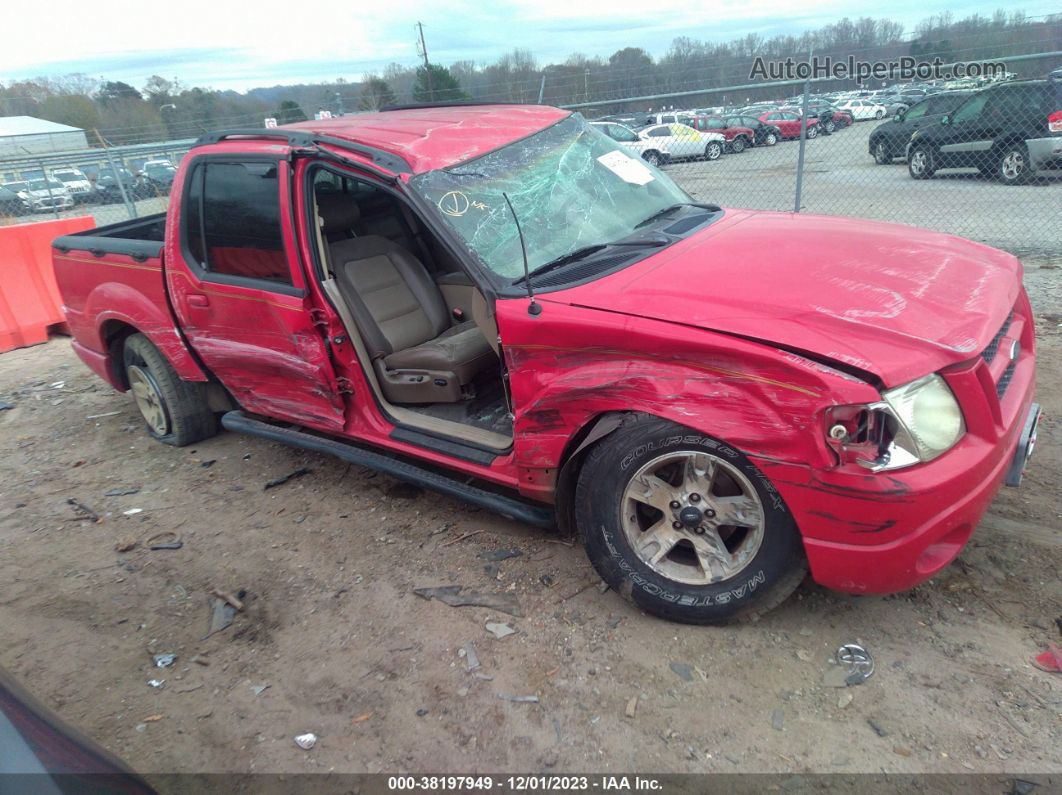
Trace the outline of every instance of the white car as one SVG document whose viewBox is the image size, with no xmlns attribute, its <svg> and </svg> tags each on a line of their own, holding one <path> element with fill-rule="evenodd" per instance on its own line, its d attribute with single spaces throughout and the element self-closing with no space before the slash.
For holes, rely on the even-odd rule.
<svg viewBox="0 0 1062 795">
<path fill-rule="evenodd" d="M 671 160 L 703 158 L 716 161 L 723 154 L 725 147 L 725 136 L 719 133 L 701 132 L 681 123 L 653 125 L 638 132 L 640 138 L 661 147 L 669 153 Z"/>
<path fill-rule="evenodd" d="M 854 121 L 873 119 L 880 119 L 888 115 L 888 109 L 883 105 L 879 103 L 863 99 L 853 99 L 844 102 L 837 107 L 842 110 L 848 111 L 852 116 Z"/>
<path fill-rule="evenodd" d="M 632 154 L 637 156 L 654 166 L 659 166 L 667 162 L 670 158 L 670 154 L 662 143 L 645 140 L 627 126 L 614 122 L 595 121 L 591 124 Z"/>
<path fill-rule="evenodd" d="M 74 168 L 53 170 L 51 176 L 62 183 L 66 187 L 75 203 L 88 201 L 91 197 L 93 188 L 91 183 L 83 172 Z"/>
<path fill-rule="evenodd" d="M 23 196 L 28 203 L 31 212 L 45 212 L 56 209 L 68 209 L 74 206 L 73 198 L 62 182 L 56 179 L 28 179 L 26 191 Z"/>
</svg>

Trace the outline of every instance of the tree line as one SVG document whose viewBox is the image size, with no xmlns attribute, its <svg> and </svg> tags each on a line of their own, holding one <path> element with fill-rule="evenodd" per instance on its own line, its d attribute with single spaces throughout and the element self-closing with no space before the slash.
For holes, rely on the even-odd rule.
<svg viewBox="0 0 1062 795">
<path fill-rule="evenodd" d="M 0 115 L 28 115 L 88 130 L 92 144 L 123 144 L 193 137 L 217 127 L 259 126 L 270 116 L 282 124 L 303 120 L 323 109 L 335 113 L 375 110 L 388 105 L 468 99 L 505 102 L 539 102 L 563 105 L 705 89 L 702 96 L 685 99 L 679 104 L 710 104 L 760 98 L 776 91 L 769 86 L 729 97 L 711 89 L 748 83 L 753 59 L 805 58 L 811 52 L 820 57 L 890 60 L 909 55 L 928 61 L 938 56 L 943 62 L 996 59 L 1020 54 L 1062 50 L 1062 13 L 1032 20 L 1019 11 L 999 10 L 990 16 L 976 15 L 956 19 L 949 13 L 935 15 L 920 22 L 908 36 L 896 21 L 867 17 L 848 19 L 797 35 L 761 36 L 755 33 L 725 42 L 707 42 L 684 36 L 675 38 L 666 52 L 656 58 L 640 47 L 627 46 L 606 57 L 574 53 L 561 63 L 540 64 L 529 50 L 516 48 L 486 65 L 463 59 L 447 66 L 431 63 L 411 68 L 394 62 L 378 73 L 363 74 L 357 82 L 338 77 L 334 82 L 252 88 L 245 92 L 189 86 L 154 74 L 140 89 L 121 81 L 99 80 L 79 74 L 0 83 Z M 609 109 L 628 109 L 624 102 Z"/>
</svg>

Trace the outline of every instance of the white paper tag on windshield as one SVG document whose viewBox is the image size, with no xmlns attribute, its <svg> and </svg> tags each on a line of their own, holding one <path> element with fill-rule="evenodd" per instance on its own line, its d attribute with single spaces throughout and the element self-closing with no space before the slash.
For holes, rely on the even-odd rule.
<svg viewBox="0 0 1062 795">
<path fill-rule="evenodd" d="M 651 171 L 639 160 L 633 158 L 619 151 L 613 151 L 596 158 L 599 162 L 626 182 L 637 185 L 645 185 L 655 179 Z"/>
</svg>

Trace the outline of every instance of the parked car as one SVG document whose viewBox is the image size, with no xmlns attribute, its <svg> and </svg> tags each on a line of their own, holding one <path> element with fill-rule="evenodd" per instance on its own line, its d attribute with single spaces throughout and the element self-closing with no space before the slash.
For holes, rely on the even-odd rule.
<svg viewBox="0 0 1062 795">
<path fill-rule="evenodd" d="M 961 551 L 1003 480 L 1015 485 L 1028 462 L 1036 430 L 1034 320 L 1016 256 L 949 235 L 870 221 L 727 209 L 694 201 L 665 174 L 640 163 L 574 113 L 544 106 L 463 106 L 451 112 L 435 104 L 430 114 L 408 109 L 305 122 L 249 135 L 246 129 L 204 135 L 181 163 L 169 212 L 55 239 L 53 263 L 76 354 L 116 390 L 130 390 L 151 436 L 177 446 L 199 442 L 223 427 L 353 462 L 534 524 L 578 533 L 593 564 L 615 593 L 669 620 L 706 623 L 762 613 L 783 601 L 809 573 L 819 584 L 862 595 L 906 589 L 936 575 Z"/>
<path fill-rule="evenodd" d="M 68 209 L 74 206 L 73 198 L 62 182 L 56 179 L 48 178 L 28 181 L 23 197 L 28 201 L 31 212 L 44 212 Z"/>
<path fill-rule="evenodd" d="M 644 140 L 661 147 L 667 152 L 671 160 L 698 159 L 717 160 L 724 153 L 726 141 L 725 137 L 718 133 L 710 132 L 702 133 L 683 123 L 653 125 L 640 131 L 639 136 Z"/>
<path fill-rule="evenodd" d="M 792 111 L 779 110 L 762 112 L 758 117 L 760 121 L 773 126 L 777 128 L 782 139 L 792 139 L 801 137 L 802 124 L 800 115 Z M 810 117 L 806 123 L 806 137 L 811 140 L 818 135 L 818 120 Z"/>
<path fill-rule="evenodd" d="M 726 119 L 719 116 L 699 115 L 689 117 L 684 123 L 696 130 L 703 132 L 717 133 L 723 135 L 725 139 L 725 150 L 737 154 L 754 145 L 754 133 L 752 129 L 747 127 L 729 125 Z"/>
<path fill-rule="evenodd" d="M 169 160 L 153 160 L 145 163 L 142 169 L 143 186 L 151 193 L 164 195 L 169 193 L 175 179 L 176 169 Z"/>
<path fill-rule="evenodd" d="M 775 146 L 782 138 L 780 130 L 772 124 L 760 121 L 756 116 L 742 115 L 730 115 L 725 117 L 726 124 L 731 127 L 742 127 L 752 130 L 754 146 Z"/>
<path fill-rule="evenodd" d="M 25 190 L 25 183 L 6 183 L 0 186 L 0 215 L 15 216 L 20 216 L 30 212 L 29 203 L 22 194 Z"/>
<path fill-rule="evenodd" d="M 926 126 L 937 124 L 942 116 L 955 110 L 972 92 L 956 91 L 930 95 L 922 101 L 875 128 L 869 138 L 869 151 L 877 164 L 890 164 L 896 157 L 905 157 L 907 143 L 916 130 Z"/>
<path fill-rule="evenodd" d="M 661 166 L 669 160 L 670 156 L 662 139 L 658 140 L 644 139 L 627 126 L 613 122 L 593 121 L 591 125 L 602 132 L 629 152 L 641 158 L 654 166 Z"/>
<path fill-rule="evenodd" d="M 1035 175 L 1062 170 L 1062 81 L 1048 80 L 998 82 L 968 97 L 954 112 L 942 116 L 938 123 L 915 131 L 907 147 L 909 174 L 916 179 L 929 179 L 943 168 L 974 168 L 1007 184 L 1022 184 Z"/>
<path fill-rule="evenodd" d="M 93 192 L 92 184 L 84 173 L 78 169 L 69 168 L 53 170 L 50 176 L 62 182 L 70 194 L 75 203 L 83 203 L 91 200 Z"/>
<path fill-rule="evenodd" d="M 886 106 L 874 101 L 863 99 L 851 99 L 837 105 L 840 110 L 848 112 L 855 121 L 859 121 L 871 119 L 879 119 L 883 118 L 887 115 L 888 111 Z"/>
<path fill-rule="evenodd" d="M 127 169 L 123 168 L 117 169 L 117 174 L 113 168 L 100 169 L 95 185 L 94 199 L 102 204 L 123 202 L 122 191 L 119 187 L 119 178 L 128 199 L 132 201 L 142 197 L 142 182 Z"/>
</svg>

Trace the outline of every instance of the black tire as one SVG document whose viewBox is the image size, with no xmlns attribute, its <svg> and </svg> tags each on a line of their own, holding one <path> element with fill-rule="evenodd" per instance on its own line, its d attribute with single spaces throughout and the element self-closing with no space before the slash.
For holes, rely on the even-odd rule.
<svg viewBox="0 0 1062 795">
<path fill-rule="evenodd" d="M 666 619 L 691 624 L 719 623 L 736 619 L 753 619 L 783 602 L 803 580 L 807 571 L 801 538 L 791 514 L 767 477 L 746 457 L 723 442 L 659 418 L 633 414 L 624 425 L 592 448 L 580 471 L 575 494 L 575 520 L 591 563 L 610 587 L 643 610 Z M 751 492 L 754 488 L 762 514 L 764 528 L 756 549 L 732 576 L 711 583 L 691 584 L 663 575 L 640 557 L 628 539 L 624 521 L 625 491 L 640 469 L 664 456 L 688 452 L 710 457 L 741 474 Z M 702 506 L 712 505 L 711 497 L 705 497 Z"/>
<path fill-rule="evenodd" d="M 879 141 L 873 145 L 873 157 L 876 164 L 883 165 L 891 164 L 893 159 L 893 155 L 889 148 L 884 141 Z"/>
<path fill-rule="evenodd" d="M 824 123 L 824 129 L 827 134 L 832 134 L 837 128 L 836 124 L 831 118 Z"/>
<path fill-rule="evenodd" d="M 1019 185 L 1027 183 L 1032 175 L 1027 148 L 1024 143 L 1014 143 L 1003 146 L 997 153 L 993 166 L 992 173 L 1001 183 L 1009 185 Z"/>
<path fill-rule="evenodd" d="M 775 146 L 778 142 L 779 139 L 777 133 L 770 131 L 765 134 L 764 139 L 764 144 L 767 146 Z"/>
<path fill-rule="evenodd" d="M 642 157 L 646 162 L 655 167 L 659 167 L 663 161 L 660 153 L 655 150 L 649 150 L 643 153 Z"/>
<path fill-rule="evenodd" d="M 706 145 L 705 152 L 705 158 L 710 161 L 718 160 L 723 155 L 723 145 L 716 141 L 711 141 Z"/>
<path fill-rule="evenodd" d="M 818 134 L 818 130 L 817 125 L 813 126 L 807 126 L 805 133 L 806 137 L 808 140 L 816 138 Z"/>
<path fill-rule="evenodd" d="M 883 111 L 879 109 L 875 113 L 874 119 L 879 120 L 885 116 Z"/>
<path fill-rule="evenodd" d="M 740 135 L 732 139 L 730 146 L 732 153 L 739 154 L 744 152 L 747 147 L 747 142 L 744 136 Z"/>
<path fill-rule="evenodd" d="M 217 434 L 217 417 L 210 407 L 205 383 L 182 381 L 162 354 L 144 335 L 137 333 L 126 338 L 123 349 L 123 361 L 127 382 L 138 380 L 143 383 L 144 377 L 160 403 L 163 422 L 152 425 L 138 398 L 134 395 L 148 431 L 152 437 L 164 443 L 179 447 L 194 443 Z"/>
<path fill-rule="evenodd" d="M 911 150 L 908 162 L 909 174 L 914 179 L 929 179 L 934 176 L 936 169 L 936 164 L 934 154 L 930 148 L 923 146 L 918 146 Z"/>
</svg>

